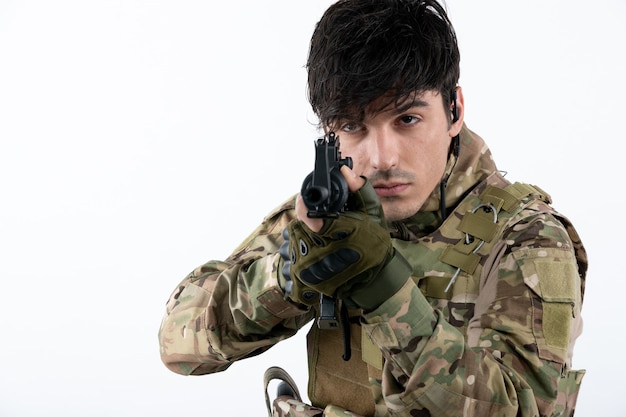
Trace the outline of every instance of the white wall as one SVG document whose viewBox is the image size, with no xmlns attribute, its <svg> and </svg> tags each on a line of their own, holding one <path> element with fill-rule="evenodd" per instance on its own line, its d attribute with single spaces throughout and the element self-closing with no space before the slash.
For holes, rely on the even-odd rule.
<svg viewBox="0 0 626 417">
<path fill-rule="evenodd" d="M 183 377 L 171 373 L 160 363 L 156 334 L 168 294 L 192 268 L 210 259 L 224 258 L 259 222 L 265 213 L 297 189 L 313 164 L 314 117 L 306 102 L 304 66 L 311 29 L 331 1 L 207 2 L 203 1 L 5 0 L 0 3 L 0 342 L 0 416 L 117 416 L 222 415 L 236 407 L 232 415 L 264 415 L 261 375 L 266 367 L 280 364 L 292 373 L 305 391 L 306 372 L 303 334 L 276 347 L 264 355 L 233 365 L 227 373 L 203 377 Z M 621 359 L 623 332 L 621 296 L 626 290 L 621 258 L 625 229 L 620 210 L 623 202 L 622 129 L 626 3 L 622 0 L 501 2 L 448 0 L 448 6 L 460 40 L 467 124 L 488 140 L 499 166 L 513 179 L 537 184 L 552 193 L 556 206 L 575 222 L 588 248 L 591 263 L 584 312 L 586 327 L 575 354 L 574 366 L 588 369 L 576 415 L 619 416 L 626 408 L 618 399 L 626 366 Z"/>
</svg>

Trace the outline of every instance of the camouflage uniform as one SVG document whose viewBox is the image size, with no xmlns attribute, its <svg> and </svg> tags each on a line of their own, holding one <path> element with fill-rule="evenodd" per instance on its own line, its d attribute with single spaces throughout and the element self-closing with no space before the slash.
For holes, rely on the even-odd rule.
<svg viewBox="0 0 626 417">
<path fill-rule="evenodd" d="M 436 189 L 419 212 L 407 220 L 393 223 L 390 232 L 397 250 L 413 265 L 413 279 L 373 312 L 351 312 L 353 359 L 342 364 L 336 346 L 341 344 L 341 332 L 312 328 L 309 337 L 310 376 L 309 393 L 313 405 L 325 410 L 324 415 L 340 415 L 344 409 L 368 416 L 546 416 L 571 415 L 584 371 L 571 370 L 573 345 L 582 328 L 581 309 L 587 260 L 585 250 L 569 221 L 551 208 L 549 196 L 536 187 L 508 183 L 497 171 L 488 148 L 479 136 L 464 127 L 461 133 L 461 151 L 452 171 L 447 188 L 446 205 L 451 213 L 443 225 L 438 211 L 440 190 Z M 295 216 L 293 197 L 264 219 L 263 223 L 224 261 L 210 261 L 195 270 L 182 281 L 169 300 L 159 335 L 163 362 L 175 373 L 198 375 L 226 370 L 232 362 L 258 354 L 295 333 L 315 317 L 315 309 L 305 310 L 285 299 L 279 281 L 281 232 Z"/>
</svg>

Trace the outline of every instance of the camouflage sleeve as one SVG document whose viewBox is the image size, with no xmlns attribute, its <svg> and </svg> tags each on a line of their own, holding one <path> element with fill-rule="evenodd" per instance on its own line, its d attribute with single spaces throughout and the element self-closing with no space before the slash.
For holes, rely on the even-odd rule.
<svg viewBox="0 0 626 417">
<path fill-rule="evenodd" d="M 302 310 L 284 298 L 284 294 L 278 283 L 279 261 L 278 249 L 282 243 L 282 230 L 293 217 L 293 199 L 274 211 L 225 261 L 211 261 L 197 268 L 182 281 L 169 298 L 159 332 L 161 358 L 165 365 L 174 372 L 182 374 L 203 374 L 221 371 L 229 367 L 234 361 L 259 354 L 281 340 L 291 336 L 313 318 L 313 312 Z"/>
<path fill-rule="evenodd" d="M 581 283 L 571 239 L 562 224 L 549 214 L 536 214 L 511 228 L 493 252 L 483 270 L 475 310 L 466 334 L 446 321 L 441 311 L 434 308 L 412 280 L 379 308 L 365 316 L 364 329 L 374 344 L 380 348 L 385 358 L 382 387 L 385 403 L 392 415 L 405 416 L 422 415 L 419 410 L 428 410 L 430 416 L 459 415 L 470 416 L 545 416 L 558 414 L 557 386 L 570 365 L 571 349 L 580 327 Z"/>
</svg>

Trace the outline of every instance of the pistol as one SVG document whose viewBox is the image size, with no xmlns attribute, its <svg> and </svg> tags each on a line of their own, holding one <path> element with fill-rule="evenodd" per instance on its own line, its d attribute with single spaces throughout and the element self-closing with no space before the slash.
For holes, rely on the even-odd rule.
<svg viewBox="0 0 626 417">
<path fill-rule="evenodd" d="M 347 182 L 341 173 L 340 168 L 345 165 L 352 169 L 352 161 L 351 157 L 341 158 L 339 137 L 332 131 L 326 136 L 315 141 L 315 168 L 304 180 L 301 191 L 302 198 L 308 210 L 307 215 L 311 218 L 335 218 L 343 211 L 347 201 L 349 193 Z"/>
</svg>

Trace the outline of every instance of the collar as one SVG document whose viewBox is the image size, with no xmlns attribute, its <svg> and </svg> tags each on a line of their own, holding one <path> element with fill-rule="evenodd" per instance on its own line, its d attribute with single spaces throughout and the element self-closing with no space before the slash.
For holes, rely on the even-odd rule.
<svg viewBox="0 0 626 417">
<path fill-rule="evenodd" d="M 472 131 L 464 124 L 460 133 L 460 150 L 458 160 L 452 153 L 448 160 L 445 173 L 443 178 L 449 174 L 445 195 L 445 205 L 449 212 L 478 184 L 497 170 L 496 166 L 489 148 L 481 137 Z M 411 236 L 428 234 L 440 226 L 442 220 L 439 211 L 441 196 L 440 190 L 437 185 L 417 214 L 399 222 L 394 222 L 392 229 L 396 229 L 397 233 L 403 235 L 408 231 Z M 392 235 L 397 234 L 392 231 Z"/>
</svg>

